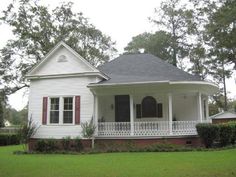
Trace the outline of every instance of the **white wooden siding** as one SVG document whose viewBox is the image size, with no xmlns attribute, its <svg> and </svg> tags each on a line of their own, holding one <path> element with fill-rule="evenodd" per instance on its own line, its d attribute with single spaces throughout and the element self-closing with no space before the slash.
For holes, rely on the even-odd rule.
<svg viewBox="0 0 236 177">
<path fill-rule="evenodd" d="M 198 120 L 197 98 L 196 95 L 192 94 L 194 95 L 186 94 L 188 95 L 181 94 L 183 95 L 173 95 L 173 118 L 174 116 L 177 120 L 178 121 L 185 121 Z"/>
<path fill-rule="evenodd" d="M 32 80 L 30 85 L 29 108 L 29 118 L 32 114 L 33 121 L 40 126 L 34 138 L 61 138 L 67 136 L 75 137 L 81 135 L 81 125 L 42 125 L 42 103 L 43 97 L 48 96 L 62 96 L 81 95 L 81 117 L 80 115 L 81 122 L 89 121 L 93 114 L 93 96 L 91 92 L 86 86 L 90 83 L 95 82 L 96 77 L 76 77 L 72 78 L 56 78 L 52 79 Z"/>
</svg>

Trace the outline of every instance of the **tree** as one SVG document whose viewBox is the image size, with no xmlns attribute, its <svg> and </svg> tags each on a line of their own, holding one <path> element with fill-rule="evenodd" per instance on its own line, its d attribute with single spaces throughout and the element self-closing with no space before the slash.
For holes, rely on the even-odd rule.
<svg viewBox="0 0 236 177">
<path fill-rule="evenodd" d="M 234 69 L 236 69 L 236 1 L 230 0 L 225 0 L 221 1 L 217 1 L 219 2 L 215 8 L 214 13 L 210 13 L 209 18 L 209 22 L 206 26 L 208 40 L 212 46 L 220 51 L 221 56 L 220 60 L 224 60 L 226 64 L 227 63 L 233 63 L 234 65 Z"/>
<path fill-rule="evenodd" d="M 155 10 L 156 18 L 151 19 L 151 21 L 155 23 L 157 26 L 159 30 L 163 30 L 171 34 L 171 40 L 169 44 L 171 48 L 172 60 L 172 64 L 177 67 L 178 62 L 188 55 L 188 50 L 191 45 L 188 40 L 189 35 L 193 34 L 195 32 L 196 26 L 193 19 L 193 14 L 192 10 L 190 10 L 186 9 L 185 4 L 180 5 L 182 4 L 180 0 L 168 0 L 162 2 L 160 8 L 156 8 Z"/>
<path fill-rule="evenodd" d="M 5 119 L 9 121 L 11 124 L 16 125 L 20 125 L 26 123 L 27 123 L 28 119 L 28 112 L 27 108 L 23 108 L 22 110 L 18 111 L 13 108 L 9 106 L 8 105 L 5 109 Z"/>
<path fill-rule="evenodd" d="M 0 127 L 4 127 L 4 123 L 5 115 L 4 117 L 5 113 L 6 101 L 7 99 L 6 98 L 3 90 L 0 90 Z"/>
<path fill-rule="evenodd" d="M 208 74 L 208 69 L 206 65 L 206 58 L 207 56 L 205 48 L 199 43 L 198 44 L 190 49 L 189 54 L 189 58 L 192 65 L 188 70 L 189 71 L 193 74 L 198 76 L 203 80 L 205 80 Z"/>
<path fill-rule="evenodd" d="M 145 32 L 132 38 L 132 41 L 128 43 L 128 44 L 125 48 L 125 52 L 128 53 L 140 53 L 140 52 L 143 48 L 144 52 L 145 53 L 150 53 L 154 55 L 170 62 L 171 62 L 171 55 L 170 51 L 171 49 L 169 43 L 170 40 L 171 42 L 171 35 L 168 33 L 164 31 L 158 31 L 154 33 L 155 34 Z"/>
<path fill-rule="evenodd" d="M 226 78 L 230 78 L 232 74 L 230 64 L 235 63 L 235 58 L 236 54 L 235 51 L 236 37 L 235 39 L 236 33 L 235 27 L 236 1 L 226 0 L 210 0 L 212 1 L 204 0 L 190 0 L 194 6 L 194 18 L 196 22 L 197 26 L 198 37 L 200 40 L 200 44 L 206 49 L 205 59 L 201 60 L 203 65 L 206 69 L 207 75 L 212 77 L 214 82 L 218 84 L 220 88 L 221 93 L 215 96 L 215 101 L 218 102 L 222 101 L 222 97 L 224 101 L 217 105 L 222 105 L 225 110 L 228 108 L 227 103 L 227 91 L 225 82 Z"/>
<path fill-rule="evenodd" d="M 0 19 L 3 23 L 8 24 L 12 29 L 15 39 L 7 41 L 7 45 L 0 50 L 1 56 L 0 60 L 1 60 L 0 68 L 4 68 L 1 71 L 3 74 L 0 79 L 5 88 L 6 94 L 10 94 L 20 89 L 29 86 L 24 77 L 24 76 L 32 67 L 41 60 L 46 53 L 61 40 L 65 41 L 69 45 L 93 65 L 97 65 L 108 61 L 109 57 L 115 51 L 114 44 L 109 37 L 105 35 L 99 30 L 89 23 L 88 19 L 84 17 L 82 13 L 75 13 L 71 10 L 73 5 L 71 2 L 62 4 L 51 10 L 46 6 L 40 5 L 39 1 L 29 0 L 20 0 L 18 3 L 14 2 L 9 5 L 7 9 L 3 11 L 3 15 Z"/>
<path fill-rule="evenodd" d="M 226 78 L 230 78 L 232 74 L 231 69 L 229 66 L 232 62 L 234 64 L 234 68 L 236 68 L 236 28 L 236 1 L 226 0 L 224 1 L 214 1 L 210 4 L 211 10 L 205 11 L 208 16 L 208 22 L 205 26 L 205 32 L 204 36 L 207 44 L 209 48 L 209 55 L 208 55 L 211 59 L 208 64 L 210 69 L 209 74 L 211 74 L 216 82 L 221 86 L 221 90 L 224 96 L 224 110 L 227 110 L 228 106 L 227 105 L 227 99 Z"/>
</svg>

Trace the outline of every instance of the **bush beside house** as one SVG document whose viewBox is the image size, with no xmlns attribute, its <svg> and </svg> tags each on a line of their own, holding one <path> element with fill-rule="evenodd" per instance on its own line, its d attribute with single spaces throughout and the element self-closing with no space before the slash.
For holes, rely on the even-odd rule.
<svg viewBox="0 0 236 177">
<path fill-rule="evenodd" d="M 234 144 L 236 139 L 236 122 L 227 122 L 229 123 L 220 124 L 202 123 L 197 124 L 196 127 L 198 134 L 202 140 L 202 141 L 206 148 L 208 148 L 212 147 L 215 142 L 218 142 L 222 147 L 230 144 Z"/>
</svg>

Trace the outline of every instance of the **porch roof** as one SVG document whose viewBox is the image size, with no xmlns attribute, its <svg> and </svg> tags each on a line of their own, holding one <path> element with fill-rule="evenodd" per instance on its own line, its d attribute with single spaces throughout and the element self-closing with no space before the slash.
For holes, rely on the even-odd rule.
<svg viewBox="0 0 236 177">
<path fill-rule="evenodd" d="M 110 84 L 129 83 L 146 82 L 169 81 L 201 81 L 200 77 L 192 75 L 172 65 L 153 55 L 149 54 L 126 54 L 128 55 L 123 55 L 97 68 L 111 79 L 101 81 L 96 84 Z"/>
</svg>

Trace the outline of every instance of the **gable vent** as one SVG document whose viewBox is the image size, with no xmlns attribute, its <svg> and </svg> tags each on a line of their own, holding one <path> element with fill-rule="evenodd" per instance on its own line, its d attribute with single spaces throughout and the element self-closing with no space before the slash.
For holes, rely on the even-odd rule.
<svg viewBox="0 0 236 177">
<path fill-rule="evenodd" d="M 60 55 L 57 60 L 57 62 L 67 62 L 68 61 L 66 56 L 64 55 Z"/>
</svg>

